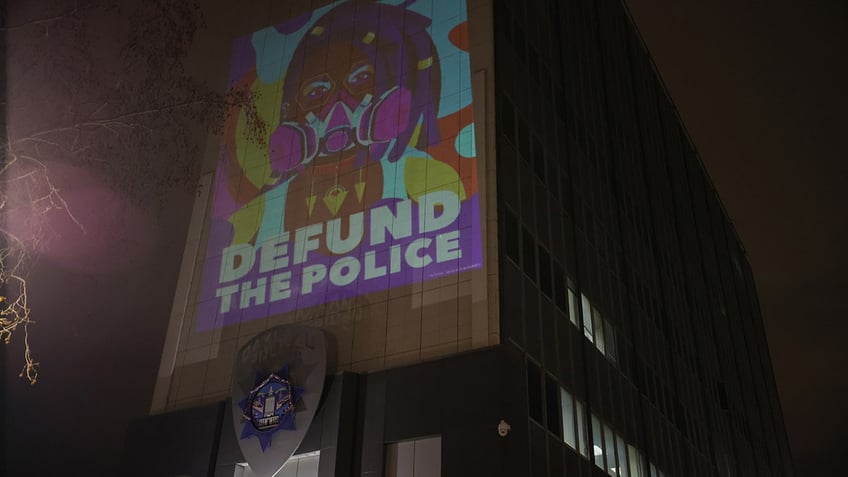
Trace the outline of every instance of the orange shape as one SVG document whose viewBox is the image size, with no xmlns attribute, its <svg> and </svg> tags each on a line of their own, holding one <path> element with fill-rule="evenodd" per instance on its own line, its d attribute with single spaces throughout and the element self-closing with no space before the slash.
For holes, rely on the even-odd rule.
<svg viewBox="0 0 848 477">
<path fill-rule="evenodd" d="M 459 49 L 465 51 L 469 51 L 468 37 L 469 39 L 467 21 L 459 24 L 450 31 L 448 35 L 449 40 Z"/>
</svg>

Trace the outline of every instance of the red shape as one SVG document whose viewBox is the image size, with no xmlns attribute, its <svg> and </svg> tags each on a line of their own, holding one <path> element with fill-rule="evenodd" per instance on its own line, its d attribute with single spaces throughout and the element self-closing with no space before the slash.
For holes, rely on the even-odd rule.
<svg viewBox="0 0 848 477">
<path fill-rule="evenodd" d="M 469 39 L 467 21 L 459 24 L 450 31 L 448 35 L 449 40 L 459 49 L 465 51 L 469 51 L 468 37 Z"/>
<path fill-rule="evenodd" d="M 436 159 L 454 168 L 462 181 L 468 197 L 478 192 L 477 174 L 477 158 L 470 159 L 460 157 L 455 147 L 456 134 L 473 121 L 473 106 L 469 105 L 462 109 L 439 119 L 439 127 L 442 139 L 439 143 L 427 146 L 427 152 Z"/>
</svg>

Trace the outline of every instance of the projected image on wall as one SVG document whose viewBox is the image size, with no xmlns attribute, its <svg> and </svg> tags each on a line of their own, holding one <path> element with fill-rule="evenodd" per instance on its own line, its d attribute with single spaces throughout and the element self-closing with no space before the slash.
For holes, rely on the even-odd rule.
<svg viewBox="0 0 848 477">
<path fill-rule="evenodd" d="M 227 118 L 214 185 L 209 241 L 204 266 L 197 330 L 204 330 L 442 277 L 482 267 L 479 204 L 465 1 L 450 0 L 340 1 L 292 20 L 253 33 L 235 43 L 229 84 L 234 91 L 249 92 L 253 103 Z"/>
</svg>

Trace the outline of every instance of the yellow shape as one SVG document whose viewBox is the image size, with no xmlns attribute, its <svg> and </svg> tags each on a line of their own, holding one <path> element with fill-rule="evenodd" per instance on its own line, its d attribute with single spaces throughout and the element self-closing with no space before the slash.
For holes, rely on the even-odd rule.
<svg viewBox="0 0 848 477">
<path fill-rule="evenodd" d="M 371 44 L 375 38 L 375 34 L 373 32 L 369 32 L 363 37 L 362 42 L 366 44 Z"/>
<path fill-rule="evenodd" d="M 236 134 L 234 139 L 237 158 L 245 177 L 259 189 L 264 185 L 276 183 L 270 176 L 269 151 L 269 138 L 280 121 L 280 97 L 282 90 L 284 75 L 272 83 L 265 83 L 257 79 L 251 86 L 256 113 L 261 120 L 261 126 L 249 124 L 244 108 L 240 111 L 236 128 Z"/>
<path fill-rule="evenodd" d="M 313 195 L 308 197 L 307 196 L 306 200 L 308 212 L 307 216 L 311 216 L 312 213 L 316 202 L 317 196 Z"/>
<path fill-rule="evenodd" d="M 366 185 L 366 183 L 364 182 L 359 182 L 354 185 L 354 186 L 357 198 L 357 199 L 361 204 L 364 193 Z"/>
<path fill-rule="evenodd" d="M 407 157 L 404 173 L 404 179 L 409 196 L 417 201 L 420 196 L 437 191 L 450 191 L 456 193 L 460 200 L 466 200 L 466 191 L 458 174 L 451 166 L 436 160 L 423 157 Z"/>
<path fill-rule="evenodd" d="M 336 185 L 329 189 L 323 198 L 323 201 L 333 216 L 337 214 L 343 203 L 348 193 L 346 189 L 340 185 Z"/>
<path fill-rule="evenodd" d="M 231 245 L 249 243 L 253 240 L 257 233 L 264 213 L 264 194 L 251 201 L 244 207 L 235 212 L 229 219 L 234 228 L 234 236 Z"/>
<path fill-rule="evenodd" d="M 416 147 L 414 146 L 418 144 L 419 137 L 422 129 L 422 123 L 423 122 L 419 121 L 416 126 L 410 139 L 409 144 L 410 147 Z"/>
</svg>

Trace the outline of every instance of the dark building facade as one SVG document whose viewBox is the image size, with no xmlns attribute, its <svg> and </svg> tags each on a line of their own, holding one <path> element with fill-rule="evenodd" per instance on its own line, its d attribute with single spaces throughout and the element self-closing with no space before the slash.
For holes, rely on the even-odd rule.
<svg viewBox="0 0 848 477">
<path fill-rule="evenodd" d="M 655 469 L 667 475 L 792 475 L 792 465 L 753 278 L 741 244 L 626 9 L 616 0 L 605 1 L 495 2 L 496 78 L 498 101 L 498 176 L 504 342 L 523 350 L 527 356 L 532 449 L 540 449 L 559 432 L 551 387 L 557 382 L 587 406 L 592 419 L 601 421 L 604 429 L 646 451 Z M 559 459 L 559 451 L 549 447 L 549 464 Z M 575 452 L 566 449 L 566 462 L 573 461 Z M 600 426 L 592 423 L 594 445 Z M 542 452 L 532 460 L 541 465 Z"/>
<path fill-rule="evenodd" d="M 130 425 L 123 465 L 124 475 L 251 475 L 239 448 L 227 397 L 234 354 L 249 338 L 274 325 L 298 322 L 324 329 L 329 339 L 328 375 L 319 411 L 298 451 L 278 475 L 444 476 L 773 476 L 794 474 L 753 278 L 742 246 L 624 4 L 619 0 L 537 0 L 526 2 L 468 0 L 465 33 L 456 33 L 470 55 L 469 91 L 473 90 L 477 168 L 473 171 L 480 189 L 465 185 L 462 197 L 479 197 L 482 258 L 448 284 L 443 276 L 390 289 L 381 301 L 375 288 L 330 312 L 301 319 L 301 308 L 255 318 L 204 328 L 202 286 L 191 279 L 183 283 L 186 307 L 174 313 L 151 416 Z M 184 277 L 205 267 L 197 252 L 208 241 L 215 204 L 203 203 L 196 208 L 197 232 L 190 232 Z M 434 331 L 430 342 L 427 325 L 451 315 L 454 321 Z M 226 294 L 247 310 L 261 301 Z M 431 2 L 434 26 L 445 2 Z M 418 316 L 393 332 L 393 324 L 408 319 L 406 308 Z M 259 288 L 258 281 L 240 287 L 243 296 Z M 417 71 L 431 67 L 432 61 L 421 54 Z M 318 19 L 306 35 L 324 34 Z M 446 78 L 450 57 L 442 56 L 441 73 Z M 434 298 L 433 290 L 452 291 L 446 299 Z M 363 38 L 369 46 L 375 37 L 369 30 Z M 373 311 L 386 301 L 383 314 Z"/>
</svg>

